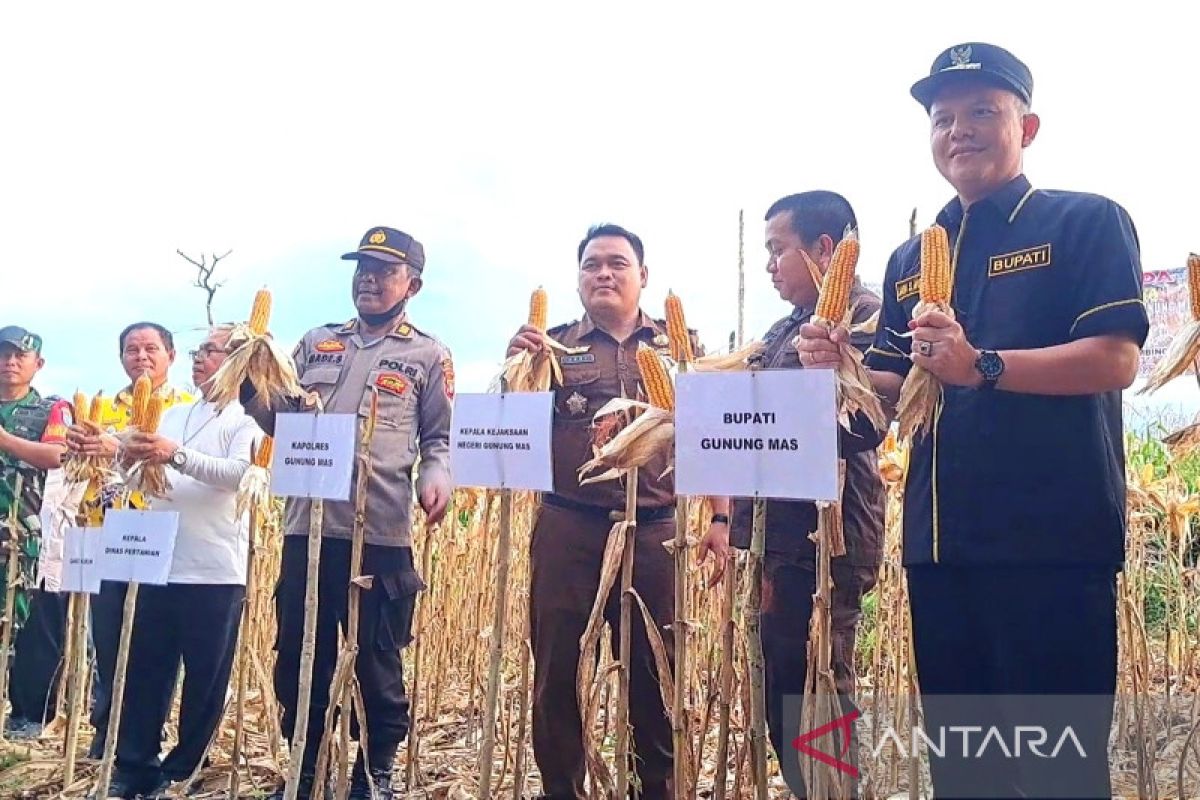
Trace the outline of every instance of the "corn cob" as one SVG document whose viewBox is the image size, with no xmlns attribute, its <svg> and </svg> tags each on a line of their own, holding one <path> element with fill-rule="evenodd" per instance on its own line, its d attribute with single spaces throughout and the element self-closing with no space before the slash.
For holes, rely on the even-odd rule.
<svg viewBox="0 0 1200 800">
<path fill-rule="evenodd" d="M 663 361 L 655 350 L 640 342 L 636 354 L 636 358 L 650 405 L 669 411 L 674 411 L 674 388 Z"/>
<path fill-rule="evenodd" d="M 255 295 L 248 325 L 253 334 L 261 336 L 266 333 L 269 322 L 272 300 L 271 293 L 265 288 L 257 291 Z"/>
<path fill-rule="evenodd" d="M 834 324 L 840 323 L 845 316 L 849 303 L 850 291 L 854 281 L 856 267 L 860 251 L 860 245 L 855 231 L 849 230 L 837 245 L 831 259 L 830 265 L 823 279 L 814 316 L 819 319 Z"/>
<path fill-rule="evenodd" d="M 152 386 L 149 376 L 144 373 L 135 383 L 132 394 L 131 416 L 130 423 L 135 426 L 141 428 L 145 421 L 148 404 L 152 391 Z"/>
<path fill-rule="evenodd" d="M 147 402 L 139 428 L 142 432 L 149 433 L 156 433 L 163 412 L 164 404 L 163 400 L 161 396 L 155 395 Z"/>
<path fill-rule="evenodd" d="M 532 294 L 530 302 L 530 309 L 528 322 L 529 326 L 533 327 L 542 332 L 546 330 L 548 311 L 548 301 L 547 294 L 542 287 L 538 287 Z"/>
<path fill-rule="evenodd" d="M 73 416 L 75 421 L 85 421 L 89 419 L 89 403 L 87 398 L 78 388 L 73 398 Z"/>
<path fill-rule="evenodd" d="M 86 418 L 90 422 L 99 425 L 101 421 L 102 414 L 103 392 L 101 391 L 92 398 L 88 414 Z"/>
<path fill-rule="evenodd" d="M 672 358 L 678 363 L 686 363 L 695 360 L 681 302 L 678 297 L 669 291 L 666 300 L 666 323 Z"/>
<path fill-rule="evenodd" d="M 921 240 L 919 296 L 922 304 L 949 304 L 952 288 L 951 259 L 947 233 L 943 227 L 935 224 L 922 232 Z"/>
<path fill-rule="evenodd" d="M 265 468 L 270 466 L 273 454 L 273 438 L 270 436 L 265 436 L 262 441 L 255 455 L 254 461 L 255 465 Z"/>
<path fill-rule="evenodd" d="M 1200 321 L 1200 254 L 1190 253 L 1187 262 L 1192 315 L 1194 320 Z"/>
</svg>

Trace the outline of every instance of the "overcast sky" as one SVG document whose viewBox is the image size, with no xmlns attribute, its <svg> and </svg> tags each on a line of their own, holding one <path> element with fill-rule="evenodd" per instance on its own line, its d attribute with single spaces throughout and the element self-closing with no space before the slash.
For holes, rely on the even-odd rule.
<svg viewBox="0 0 1200 800">
<path fill-rule="evenodd" d="M 38 382 L 47 392 L 114 390 L 122 382 L 115 335 L 125 323 L 147 317 L 178 331 L 180 354 L 171 377 L 189 382 L 185 351 L 200 338 L 204 302 L 176 248 L 194 255 L 233 251 L 220 268 L 228 282 L 216 296 L 218 318 L 244 318 L 255 290 L 266 284 L 276 296 L 273 330 L 289 347 L 309 326 L 353 317 L 345 252 L 372 226 L 391 225 L 413 233 L 427 248 L 426 287 L 411 306 L 412 321 L 442 338 L 455 352 L 460 391 L 483 390 L 538 283 L 549 289 L 551 322 L 576 319 L 575 246 L 590 223 L 614 220 L 645 239 L 651 281 L 643 305 L 658 316 L 668 287 L 676 290 L 710 350 L 724 345 L 736 322 L 737 215 L 746 212 L 747 335 L 754 338 L 787 311 L 763 274 L 762 214 L 782 194 L 814 188 L 840 190 L 856 205 L 863 240 L 861 274 L 879 282 L 888 253 L 906 237 L 913 206 L 923 226 L 952 195 L 928 155 L 927 117 L 907 91 L 942 48 L 967 40 L 990 41 L 1012 49 L 1033 71 L 1042 131 L 1025 159 L 1034 186 L 1100 192 L 1125 205 L 1138 227 L 1146 269 L 1179 268 L 1200 244 L 1200 83 L 1192 23 L 1164 1 L 1110 6 L 1069 2 L 817 4 L 727 2 L 706 12 L 696 3 L 257 3 L 8 3 L 0 14 L 1 98 L 0 318 L 45 334 L 47 365 Z M 1169 397 L 1200 398 L 1192 384 L 1172 387 Z"/>
</svg>

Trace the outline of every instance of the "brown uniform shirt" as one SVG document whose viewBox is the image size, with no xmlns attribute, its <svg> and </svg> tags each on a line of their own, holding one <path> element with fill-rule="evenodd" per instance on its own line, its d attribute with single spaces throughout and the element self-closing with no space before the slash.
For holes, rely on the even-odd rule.
<svg viewBox="0 0 1200 800">
<path fill-rule="evenodd" d="M 612 336 L 595 326 L 588 317 L 548 330 L 551 337 L 568 347 L 588 347 L 587 353 L 559 356 L 563 377 L 562 384 L 555 386 L 552 451 L 555 492 L 546 499 L 551 503 L 556 496 L 566 501 L 611 510 L 623 510 L 625 503 L 624 481 L 613 479 L 580 486 L 578 476 L 579 467 L 593 457 L 593 415 L 612 398 L 623 397 L 645 400 L 646 396 L 636 360 L 637 346 L 643 341 L 665 355 L 669 350 L 665 321 L 652 319 L 642 311 L 638 329 L 624 342 L 618 343 Z M 675 504 L 673 476 L 660 477 L 668 465 L 668 455 L 664 453 L 643 466 L 639 472 L 638 507 L 658 508 Z M 697 355 L 703 354 L 693 331 L 693 347 Z"/>
<path fill-rule="evenodd" d="M 850 563 L 857 566 L 876 566 L 881 558 L 886 495 L 879 472 L 876 449 L 886 432 L 875 431 L 861 414 L 851 420 L 851 430 L 841 429 L 839 440 L 841 454 L 846 463 L 846 476 L 842 500 L 845 542 Z M 808 535 L 816 529 L 817 515 L 815 503 L 803 501 L 766 500 L 766 548 L 770 551 L 814 553 L 814 546 Z M 764 338 L 764 348 L 755 363 L 763 369 L 802 369 L 798 353 L 792 343 L 801 325 L 809 321 L 814 310 L 796 307 L 792 314 L 774 324 Z M 746 498 L 737 498 L 733 504 L 731 540 L 736 547 L 749 547 L 752 521 L 752 501 Z M 859 324 L 870 318 L 880 307 L 881 300 L 856 281 L 849 298 L 853 308 L 852 324 Z M 874 336 L 869 333 L 852 334 L 851 343 L 862 352 L 872 344 Z"/>
</svg>

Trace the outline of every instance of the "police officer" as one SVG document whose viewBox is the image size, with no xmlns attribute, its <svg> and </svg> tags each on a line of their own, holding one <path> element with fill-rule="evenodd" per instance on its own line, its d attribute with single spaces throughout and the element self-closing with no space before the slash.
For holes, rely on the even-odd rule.
<svg viewBox="0 0 1200 800">
<path fill-rule="evenodd" d="M 410 518 L 413 496 L 412 468 L 419 453 L 421 466 L 415 492 L 430 524 L 442 519 L 450 496 L 449 435 L 455 373 L 448 348 L 407 319 L 406 304 L 420 290 L 425 259 L 422 245 L 408 234 L 390 227 L 375 227 L 365 233 L 357 250 L 341 257 L 356 262 L 351 292 L 358 314 L 350 322 L 321 325 L 306 333 L 292 355 L 307 398 L 287 398 L 267 409 L 245 384 L 242 403 L 268 432 L 274 432 L 274 412 L 310 409 L 318 398 L 324 412 L 368 415 L 373 392 L 378 391 L 378 418 L 370 453 L 373 465 L 367 491 L 363 574 L 375 576 L 371 587 L 361 593 L 357 675 L 364 697 L 368 746 L 365 765 L 361 749 L 352 774 L 351 797 L 368 798 L 368 768 L 380 798 L 391 798 L 390 778 L 396 751 L 410 729 L 409 704 L 403 681 L 400 649 L 409 643 L 416 594 L 425 587 L 413 564 Z M 299 795 L 304 798 L 313 793 L 313 776 L 338 649 L 338 625 L 345 625 L 356 498 L 353 491 L 349 502 L 325 502 L 319 579 L 316 654 Z M 286 503 L 281 571 L 277 592 L 278 639 L 275 689 L 283 707 L 283 729 L 290 737 L 295 725 L 303 625 L 310 501 L 291 497 Z"/>
<path fill-rule="evenodd" d="M 797 754 L 788 746 L 799 730 L 784 731 L 784 704 L 796 703 L 796 713 L 788 718 L 799 720 L 800 700 L 805 688 L 809 626 L 816 583 L 815 547 L 810 537 L 818 525 L 815 503 L 769 499 L 766 503 L 766 550 L 763 567 L 761 634 L 764 654 L 768 725 L 771 741 L 781 761 Z M 875 453 L 882 436 L 861 413 L 855 417 L 850 430 L 841 429 L 840 449 L 847 466 L 842 501 L 845 556 L 832 559 L 832 666 L 838 689 L 849 712 L 855 688 L 854 646 L 862 596 L 874 587 L 880 563 L 886 497 Z M 819 290 L 803 257 L 805 253 L 824 273 L 846 228 L 858 228 L 854 209 L 844 197 L 832 191 L 815 190 L 780 198 L 766 212 L 766 245 L 769 255 L 767 270 L 780 297 L 792 305 L 792 312 L 769 328 L 754 366 L 767 369 L 802 369 L 793 341 L 801 325 L 813 317 Z M 866 323 L 880 308 L 880 299 L 856 279 L 851 291 L 852 325 Z M 744 497 L 734 501 L 732 536 L 736 547 L 749 548 L 752 524 L 752 502 Z M 851 344 L 865 352 L 874 334 L 864 331 L 851 334 Z M 793 786 L 798 795 L 803 787 Z"/>
<path fill-rule="evenodd" d="M 555 491 L 543 496 L 543 505 L 532 534 L 530 605 L 531 640 L 535 663 L 533 697 L 533 747 L 542 780 L 543 797 L 558 800 L 585 799 L 585 759 L 576 683 L 580 644 L 599 586 L 602 558 L 615 513 L 624 513 L 625 497 L 620 481 L 604 481 L 580 487 L 576 471 L 592 457 L 592 416 L 612 397 L 646 397 L 634 354 L 641 343 L 669 352 L 665 321 L 650 318 L 638 305 L 648 277 L 641 238 L 616 224 L 593 226 L 578 246 L 578 291 L 586 314 L 579 320 L 550 329 L 546 334 L 568 347 L 587 347 L 587 352 L 560 357 L 562 383 L 555 388 L 552 455 Z M 674 537 L 674 487 L 671 477 L 660 478 L 667 466 L 665 454 L 640 468 L 633 584 L 662 634 L 669 658 L 673 660 L 674 561 L 663 545 Z M 640 615 L 634 613 L 631 634 L 630 717 L 642 799 L 671 799 L 672 733 L 664 711 L 653 654 Z M 546 347 L 538 329 L 524 325 L 509 343 L 508 355 Z M 615 586 L 606 603 L 605 616 L 614 630 L 613 649 L 617 649 L 620 591 Z M 727 541 L 727 501 L 717 499 L 712 503 Z"/>
<path fill-rule="evenodd" d="M 66 429 L 72 423 L 70 404 L 58 398 L 43 398 L 30 384 L 43 365 L 41 337 L 15 325 L 0 328 L 0 539 L 9 543 L 15 534 L 21 538 L 17 554 L 19 574 L 18 592 L 14 608 L 15 656 L 11 669 L 11 713 L 5 728 L 8 736 L 23 737 L 39 735 L 42 725 L 57 712 L 53 688 L 54 674 L 61 655 L 66 616 L 66 597 L 37 588 L 36 568 L 41 540 L 40 514 L 47 471 L 58 467 L 66 448 Z"/>
<path fill-rule="evenodd" d="M 1011 746 L 1014 725 L 1042 724 L 1052 742 L 1071 728 L 1082 748 L 1069 744 L 1053 758 L 1021 757 L 976 759 L 978 742 L 965 748 L 957 741 L 931 763 L 935 794 L 961 797 L 985 788 L 995 796 L 1111 796 L 1106 753 L 1117 667 L 1116 575 L 1124 560 L 1125 494 L 1121 391 L 1132 383 L 1149 324 L 1142 297 L 1139 243 L 1129 214 L 1113 200 L 1092 194 L 1034 189 L 1022 172 L 1022 152 L 1034 142 L 1041 121 L 1030 110 L 1033 77 L 1026 65 L 1001 47 L 973 41 L 947 48 L 910 91 L 929 115 L 933 162 L 957 194 L 936 216 L 953 243 L 953 317 L 932 310 L 914 318 L 920 240 L 912 239 L 894 251 L 887 266 L 881 323 L 868 357 L 877 389 L 894 401 L 913 363 L 930 371 L 946 387 L 930 430 L 913 444 L 906 482 L 903 527 L 917 671 L 927 722 L 933 733 L 954 724 L 997 725 Z M 805 365 L 829 364 L 835 359 L 828 335 L 805 325 L 799 347 Z"/>
</svg>

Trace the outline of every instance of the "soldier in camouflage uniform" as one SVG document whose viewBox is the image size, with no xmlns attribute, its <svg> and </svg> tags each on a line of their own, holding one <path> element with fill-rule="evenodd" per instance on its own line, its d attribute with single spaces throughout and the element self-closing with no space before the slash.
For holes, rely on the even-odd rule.
<svg viewBox="0 0 1200 800">
<path fill-rule="evenodd" d="M 60 656 L 65 623 L 65 598 L 38 589 L 36 571 L 41 541 L 40 509 L 47 471 L 58 466 L 65 451 L 66 429 L 71 423 L 70 404 L 58 398 L 43 398 L 30 384 L 44 363 L 41 337 L 15 325 L 0 329 L 0 537 L 10 549 L 15 544 L 18 561 L 18 583 L 13 618 L 15 654 L 10 682 L 12 709 L 7 732 L 14 737 L 37 734 L 45 717 L 54 715 L 55 704 L 50 697 L 54 668 Z"/>
<path fill-rule="evenodd" d="M 414 490 L 430 524 L 440 521 L 450 496 L 449 435 L 455 376 L 449 350 L 439 341 L 407 320 L 405 304 L 421 288 L 424 257 L 422 245 L 402 231 L 382 227 L 369 230 L 357 250 L 342 257 L 358 261 L 352 280 L 352 293 L 358 314 L 354 320 L 315 327 L 306 334 L 292 356 L 307 397 L 289 398 L 267 409 L 247 384 L 243 389 L 242 404 L 267 432 L 274 434 L 275 412 L 293 412 L 315 407 L 318 397 L 324 412 L 368 415 L 373 389 L 378 391 L 378 423 L 371 447 L 372 473 L 368 482 L 362 572 L 375 577 L 370 588 L 362 590 L 356 671 L 364 698 L 368 765 L 364 765 L 361 749 L 352 774 L 350 798 L 369 798 L 367 768 L 375 784 L 377 798 L 391 798 L 390 779 L 396 750 L 409 731 L 409 704 L 403 681 L 401 650 L 408 643 L 416 596 L 425 587 L 413 564 L 410 520 L 414 491 L 412 472 L 419 453 L 421 465 Z M 299 798 L 313 795 L 313 776 L 338 649 L 338 627 L 346 624 L 351 542 L 356 502 L 354 489 L 348 502 L 325 502 L 319 574 L 316 652 Z M 275 688 L 283 709 L 283 731 L 290 738 L 295 725 L 304 612 L 310 501 L 291 497 L 286 504 L 281 572 L 276 595 L 278 627 Z"/>
</svg>

